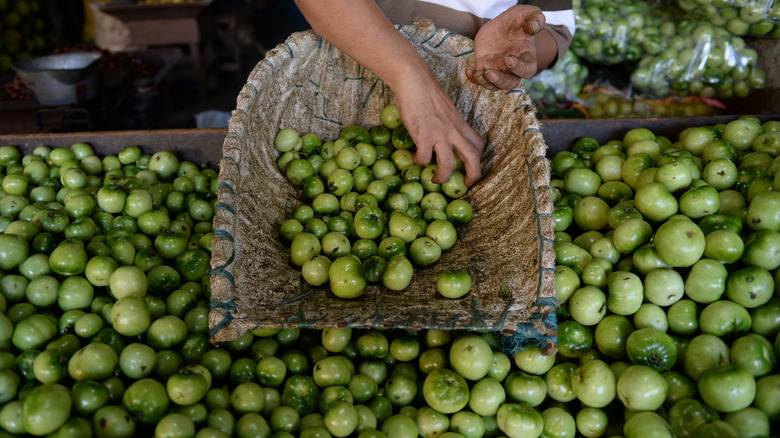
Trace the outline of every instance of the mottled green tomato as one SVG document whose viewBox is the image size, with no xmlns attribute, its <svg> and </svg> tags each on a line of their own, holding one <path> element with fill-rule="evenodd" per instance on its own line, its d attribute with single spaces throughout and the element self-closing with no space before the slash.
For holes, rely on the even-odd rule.
<svg viewBox="0 0 780 438">
<path fill-rule="evenodd" d="M 398 291 L 402 290 L 409 286 L 413 277 L 414 269 L 411 261 L 402 254 L 395 254 L 387 261 L 387 265 L 384 270 L 381 277 L 384 286 L 391 290 Z"/>
<path fill-rule="evenodd" d="M 634 329 L 629 319 L 622 315 L 612 314 L 603 318 L 598 324 L 594 333 L 594 340 L 599 351 L 605 356 L 611 359 L 618 360 L 626 358 L 626 342 L 627 338 Z"/>
<path fill-rule="evenodd" d="M 474 381 L 479 380 L 486 376 L 492 362 L 492 349 L 485 339 L 479 336 L 467 333 L 460 336 L 454 340 L 450 349 L 449 358 L 452 369 L 465 378 Z"/>
<path fill-rule="evenodd" d="M 582 167 L 569 168 L 564 177 L 564 188 L 566 192 L 576 194 L 584 197 L 589 196 L 595 196 L 601 183 L 601 179 L 598 173 L 588 168 Z"/>
<path fill-rule="evenodd" d="M 698 330 L 698 314 L 699 310 L 696 302 L 689 299 L 681 299 L 667 308 L 667 318 L 670 330 L 675 334 L 682 336 L 690 336 L 695 334 Z"/>
<path fill-rule="evenodd" d="M 707 370 L 703 372 L 697 381 L 699 392 L 704 402 L 720 412 L 734 412 L 745 408 L 753 402 L 756 394 L 756 379 L 749 373 L 735 364 Z"/>
<path fill-rule="evenodd" d="M 439 436 L 444 433 L 449 429 L 450 421 L 448 416 L 427 406 L 419 408 L 416 420 L 420 436 L 426 437 Z"/>
<path fill-rule="evenodd" d="M 302 267 L 302 275 L 304 279 L 309 285 L 316 286 L 320 286 L 329 282 L 329 269 L 332 262 L 326 255 L 317 255 L 304 263 Z"/>
<path fill-rule="evenodd" d="M 724 263 L 733 263 L 739 260 L 743 255 L 745 247 L 742 239 L 738 233 L 732 230 L 726 229 L 716 230 L 706 234 L 704 256 Z M 757 259 L 766 260 L 765 256 L 761 258 L 757 252 L 748 256 L 752 259 Z M 761 246 L 757 246 L 755 249 L 761 248 Z"/>
<path fill-rule="evenodd" d="M 126 336 L 136 336 L 145 333 L 148 329 L 151 323 L 151 314 L 144 298 L 138 295 L 128 295 L 121 298 L 115 302 L 111 309 L 111 321 L 112 325 L 117 332 Z"/>
<path fill-rule="evenodd" d="M 663 222 L 673 215 L 678 212 L 678 202 L 674 195 L 667 190 L 661 183 L 656 182 L 652 182 L 637 189 L 634 199 L 634 204 L 644 218 L 654 222 Z"/>
<path fill-rule="evenodd" d="M 644 281 L 644 294 L 646 299 L 652 303 L 662 306 L 668 306 L 673 304 L 683 297 L 684 289 L 684 281 L 681 275 L 676 270 L 668 268 L 661 268 L 650 271 L 646 275 Z"/>
<path fill-rule="evenodd" d="M 504 381 L 504 388 L 507 399 L 511 402 L 521 403 L 525 405 L 535 407 L 540 405 L 545 399 L 547 392 L 546 384 L 543 378 L 539 376 L 527 374 L 521 371 L 515 371 L 507 375 Z"/>
<path fill-rule="evenodd" d="M 71 401 L 70 393 L 66 386 L 56 383 L 50 383 L 36 387 L 26 394 L 22 402 L 22 421 L 25 432 L 35 435 L 45 435 L 55 431 L 66 422 L 70 415 Z"/>
<path fill-rule="evenodd" d="M 536 345 L 529 345 L 516 353 L 513 357 L 513 360 L 520 370 L 530 374 L 539 375 L 543 375 L 552 368 L 555 363 L 555 355 L 545 355 L 540 347 Z"/>
<path fill-rule="evenodd" d="M 395 438 L 415 438 L 418 434 L 417 424 L 414 419 L 406 415 L 399 413 L 388 417 L 385 421 L 381 423 L 381 433 L 388 438 L 394 437 Z"/>
<path fill-rule="evenodd" d="M 610 207 L 605 201 L 598 197 L 594 196 L 585 196 L 573 207 L 573 218 L 576 225 L 583 230 L 600 230 L 607 226 L 608 219 L 608 214 Z"/>
<path fill-rule="evenodd" d="M 626 408 L 636 411 L 653 411 L 661 407 L 667 397 L 668 389 L 668 384 L 665 378 L 657 371 L 649 366 L 641 365 L 631 365 L 621 374 L 617 381 L 617 393 L 618 397 Z"/>
<path fill-rule="evenodd" d="M 675 434 L 667 421 L 657 413 L 649 411 L 636 413 L 624 423 L 623 432 L 625 438 L 644 438 L 648 437 L 661 438 L 674 438 Z"/>
<path fill-rule="evenodd" d="M 616 383 L 615 376 L 610 367 L 604 362 L 597 359 L 593 359 L 584 363 L 572 373 L 571 380 L 572 388 L 577 397 L 584 405 L 592 407 L 601 408 L 607 406 L 616 397 Z"/>
<path fill-rule="evenodd" d="M 771 342 L 764 337 L 754 333 L 750 333 L 732 342 L 730 354 L 732 363 L 747 371 L 756 378 L 760 378 L 769 373 L 777 364 L 777 358 L 772 346 Z"/>
<path fill-rule="evenodd" d="M 470 391 L 465 379 L 455 372 L 445 368 L 432 371 L 425 379 L 423 386 L 423 394 L 426 404 L 440 413 L 449 414 L 457 412 L 464 408 L 468 403 Z"/>
<path fill-rule="evenodd" d="M 658 252 L 659 256 L 664 262 L 673 267 L 686 267 L 691 266 L 700 259 L 704 252 L 705 244 L 705 238 L 703 233 L 699 227 L 694 223 L 688 221 L 681 220 L 664 223 L 658 228 L 655 235 L 655 246 Z"/>
<path fill-rule="evenodd" d="M 133 415 L 137 422 L 147 424 L 155 424 L 163 418 L 168 410 L 169 406 L 169 401 L 165 386 L 157 380 L 150 378 L 145 378 L 135 381 L 130 384 L 125 391 L 122 398 L 124 408 Z"/>
<path fill-rule="evenodd" d="M 709 304 L 703 308 L 699 316 L 700 332 L 707 334 L 712 334 L 716 336 L 730 338 L 744 334 L 748 332 L 752 321 L 749 313 L 746 308 L 734 302 L 727 300 L 719 300 Z"/>
<path fill-rule="evenodd" d="M 574 417 L 568 412 L 562 408 L 556 406 L 545 409 L 542 414 L 544 426 L 541 437 L 558 438 L 575 438 L 577 429 Z"/>
<path fill-rule="evenodd" d="M 677 349 L 671 337 L 662 331 L 652 328 L 640 328 L 629 335 L 626 342 L 628 356 L 632 363 L 638 364 L 647 365 L 659 371 L 665 371 L 672 368 L 677 360 Z"/>
<path fill-rule="evenodd" d="M 758 230 L 766 229 L 776 231 L 780 230 L 780 193 L 773 191 L 763 191 L 755 196 L 750 203 L 747 210 L 746 223 L 751 229 Z"/>
<path fill-rule="evenodd" d="M 750 266 L 745 268 L 737 270 L 729 274 L 726 284 L 726 296 L 732 301 L 748 309 L 754 308 L 764 304 L 771 299 L 775 291 L 775 285 L 773 276 L 767 270 L 754 266 Z"/>
<path fill-rule="evenodd" d="M 455 299 L 460 298 L 467 294 L 471 288 L 472 283 L 470 274 L 466 271 L 460 270 L 443 270 L 437 278 L 437 289 L 440 294 L 446 298 Z"/>
<path fill-rule="evenodd" d="M 649 242 L 652 237 L 652 228 L 649 223 L 640 218 L 628 218 L 617 225 L 614 229 L 612 240 L 616 249 L 624 254 L 629 254 L 641 246 Z"/>
<path fill-rule="evenodd" d="M 295 235 L 291 244 L 290 251 L 291 261 L 297 266 L 302 267 L 304 263 L 315 256 L 319 255 L 322 249 L 320 241 L 314 234 L 304 232 Z"/>
<path fill-rule="evenodd" d="M 725 291 L 728 272 L 724 266 L 716 260 L 704 258 L 698 261 L 692 266 L 685 281 L 685 293 L 691 299 L 699 303 L 710 303 L 719 300 Z"/>
<path fill-rule="evenodd" d="M 57 333 L 57 325 L 55 321 L 43 314 L 35 313 L 25 317 L 21 317 L 18 321 L 14 321 L 10 316 L 10 311 L 7 319 L 11 322 L 15 322 L 15 327 L 13 327 L 13 332 L 10 336 L 11 344 L 20 351 L 35 350 L 45 346 Z M 3 335 L 7 338 L 8 334 Z M 34 306 L 30 306 L 33 310 Z"/>
<path fill-rule="evenodd" d="M 775 250 L 780 244 L 780 232 L 769 230 L 761 230 L 748 235 L 744 242 L 744 251 L 742 254 L 742 260 L 744 263 L 770 271 L 780 267 L 780 255 Z M 739 249 L 738 243 L 734 246 Z"/>
<path fill-rule="evenodd" d="M 496 419 L 499 429 L 510 438 L 527 438 L 540 436 L 543 430 L 543 417 L 536 409 L 517 403 L 505 403 L 498 410 Z"/>
<path fill-rule="evenodd" d="M 629 315 L 633 314 L 638 310 L 644 300 L 642 280 L 635 273 L 624 271 L 614 271 L 608 278 L 608 286 L 607 307 L 611 312 L 622 315 Z"/>
<path fill-rule="evenodd" d="M 685 374 L 695 380 L 705 371 L 730 364 L 730 358 L 729 349 L 726 343 L 718 337 L 710 334 L 699 334 L 690 341 L 684 355 L 682 364 Z"/>
<path fill-rule="evenodd" d="M 581 324 L 573 320 L 566 320 L 559 324 L 558 335 L 558 344 L 559 352 L 562 356 L 570 358 L 577 358 L 582 356 L 588 352 L 592 346 L 593 340 L 591 332 Z"/>
</svg>

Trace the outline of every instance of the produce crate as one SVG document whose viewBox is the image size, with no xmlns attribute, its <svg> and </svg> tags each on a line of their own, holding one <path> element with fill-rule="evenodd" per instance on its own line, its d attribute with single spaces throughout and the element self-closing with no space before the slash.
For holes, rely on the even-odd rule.
<svg viewBox="0 0 780 438">
<path fill-rule="evenodd" d="M 0 134 L 0 145 L 16 145 L 23 154 L 30 154 L 38 145 L 46 145 L 52 147 L 68 147 L 77 142 L 85 142 L 92 145 L 97 155 L 102 156 L 116 154 L 126 147 L 136 145 L 141 146 L 145 153 L 150 154 L 162 150 L 174 152 L 180 159 L 191 161 L 198 164 L 207 164 L 216 169 L 222 155 L 221 145 L 227 133 L 226 129 L 170 129 L 166 130 L 142 131 L 119 131 L 81 132 L 46 134 Z"/>
<path fill-rule="evenodd" d="M 279 237 L 279 227 L 304 200 L 302 192 L 287 181 L 275 164 L 278 156 L 273 139 L 280 128 L 292 128 L 301 133 L 315 132 L 325 140 L 337 138 L 341 129 L 351 124 L 378 125 L 382 108 L 395 101 L 393 93 L 377 77 L 310 31 L 294 34 L 258 63 L 239 95 L 237 109 L 233 111 L 223 149 L 212 255 L 212 335 L 218 342 L 236 338 L 249 329 L 297 326 L 318 328 L 327 327 L 435 328 L 491 330 L 551 349 L 555 346 L 553 221 L 546 148 L 535 117 L 533 104 L 523 88 L 495 94 L 469 82 L 463 71 L 473 52 L 473 41 L 434 26 L 428 20 L 398 29 L 424 57 L 465 118 L 486 140 L 482 179 L 464 196 L 474 207 L 474 219 L 458 229 L 459 241 L 432 266 L 415 269 L 414 278 L 405 290 L 394 292 L 381 285 L 369 284 L 362 296 L 349 300 L 338 298 L 326 287 L 310 287 L 301 280 L 300 270 L 289 262 L 289 250 Z M 463 299 L 446 299 L 437 292 L 436 279 L 444 269 L 462 269 L 470 272 L 473 287 Z"/>
<path fill-rule="evenodd" d="M 127 146 L 138 145 L 148 154 L 163 150 L 174 151 L 181 159 L 199 163 L 206 163 L 216 169 L 223 157 L 222 145 L 226 138 L 235 137 L 225 129 L 194 129 L 190 130 L 124 131 L 108 132 L 80 132 L 60 134 L 10 134 L 0 135 L 0 145 L 17 145 L 24 154 L 30 153 L 37 145 L 47 145 L 53 147 L 67 147 L 77 142 L 86 142 L 92 145 L 98 155 L 116 154 Z M 643 127 L 649 129 L 658 135 L 665 135 L 674 141 L 681 131 L 689 127 L 711 125 L 731 121 L 737 116 L 717 116 L 712 117 L 653 119 L 640 119 L 636 118 L 589 120 L 576 119 L 570 120 L 550 120 L 540 124 L 540 129 L 548 146 L 546 157 L 550 158 L 559 151 L 570 149 L 577 140 L 583 137 L 592 137 L 602 144 L 610 140 L 622 138 L 625 133 L 634 128 Z M 761 121 L 780 120 L 780 115 L 758 115 Z M 214 305 L 219 309 L 223 309 L 225 302 L 215 300 Z M 213 319 L 213 328 L 219 328 L 220 319 Z M 221 317 L 223 310 L 217 310 L 216 315 Z M 296 321 L 291 321 L 289 325 L 295 325 Z"/>
</svg>

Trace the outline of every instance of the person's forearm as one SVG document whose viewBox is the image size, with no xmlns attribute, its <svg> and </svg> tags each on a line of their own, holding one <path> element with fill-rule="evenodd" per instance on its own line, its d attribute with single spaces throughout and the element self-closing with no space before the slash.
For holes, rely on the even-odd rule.
<svg viewBox="0 0 780 438">
<path fill-rule="evenodd" d="M 548 69 L 556 60 L 558 53 L 558 45 L 552 34 L 544 27 L 535 37 L 537 64 L 537 74 L 542 71 Z"/>
<path fill-rule="evenodd" d="M 433 75 L 425 62 L 385 16 L 373 0 L 296 0 L 296 4 L 315 32 L 387 83 L 392 89 L 402 83 L 402 79 L 422 75 L 435 80 Z"/>
</svg>

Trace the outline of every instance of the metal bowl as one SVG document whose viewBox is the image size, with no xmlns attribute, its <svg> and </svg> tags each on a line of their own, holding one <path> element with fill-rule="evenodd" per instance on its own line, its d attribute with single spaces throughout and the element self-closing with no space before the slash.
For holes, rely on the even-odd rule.
<svg viewBox="0 0 780 438">
<path fill-rule="evenodd" d="M 45 106 L 79 104 L 94 98 L 99 92 L 99 61 L 102 55 L 98 52 L 71 52 L 33 58 L 13 64 L 12 68 L 32 91 L 40 104 Z"/>
</svg>

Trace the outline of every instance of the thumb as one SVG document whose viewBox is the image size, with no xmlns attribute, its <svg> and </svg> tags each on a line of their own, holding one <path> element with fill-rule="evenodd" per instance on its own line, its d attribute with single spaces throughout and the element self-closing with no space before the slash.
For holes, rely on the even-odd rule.
<svg viewBox="0 0 780 438">
<path fill-rule="evenodd" d="M 535 35 L 545 26 L 546 22 L 546 18 L 541 10 L 537 10 L 532 12 L 525 18 L 524 27 L 525 32 L 529 35 Z"/>
</svg>

